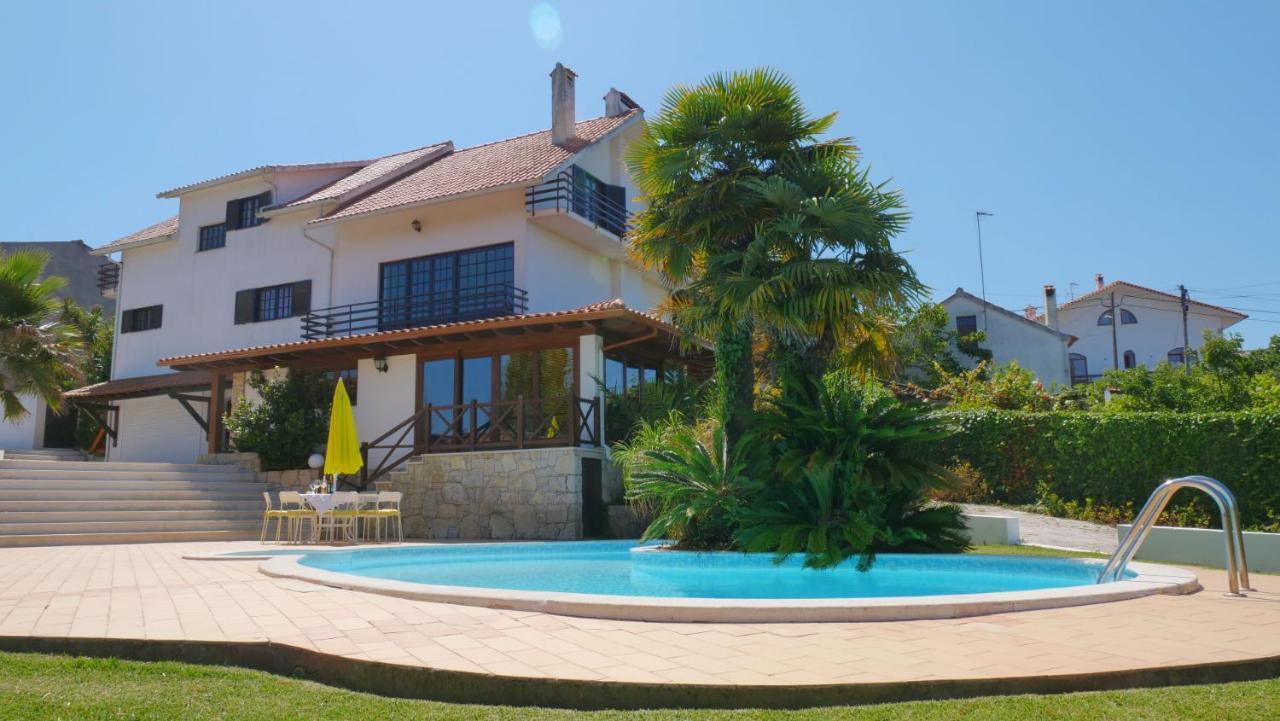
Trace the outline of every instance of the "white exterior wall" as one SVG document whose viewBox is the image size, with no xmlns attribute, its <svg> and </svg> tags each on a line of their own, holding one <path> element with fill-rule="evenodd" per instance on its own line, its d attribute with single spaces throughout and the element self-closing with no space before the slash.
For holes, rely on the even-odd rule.
<svg viewBox="0 0 1280 721">
<path fill-rule="evenodd" d="M 254 178 L 183 195 L 179 215 L 180 228 L 175 240 L 122 252 L 123 265 L 117 306 L 121 311 L 158 304 L 164 306 L 161 328 L 117 335 L 117 348 L 112 377 L 123 378 L 161 373 L 155 361 L 163 357 L 298 340 L 301 326 L 297 317 L 259 323 L 234 324 L 234 307 L 236 291 L 312 279 L 313 306 L 327 296 L 328 252 L 301 236 L 302 213 L 273 219 L 257 227 L 227 232 L 224 248 L 197 252 L 199 227 L 224 221 L 226 201 L 271 189 L 264 181 Z"/>
<path fill-rule="evenodd" d="M 1166 360 L 1168 352 L 1183 345 L 1182 315 L 1179 305 L 1166 297 L 1139 293 L 1129 288 L 1116 290 L 1116 301 L 1121 309 L 1131 311 L 1137 319 L 1137 324 L 1119 324 L 1115 326 L 1118 356 L 1113 365 L 1112 326 L 1098 326 L 1097 320 L 1111 301 L 1109 295 L 1060 310 L 1059 319 L 1061 330 L 1078 338 L 1069 351 L 1086 356 L 1089 375 L 1098 375 L 1114 367 L 1123 368 L 1124 351 L 1133 350 L 1137 364 L 1152 367 Z M 1218 334 L 1237 321 L 1234 317 L 1214 315 L 1207 309 L 1193 304 L 1188 319 L 1188 335 L 1190 348 L 1199 349 L 1203 344 L 1203 334 L 1205 330 Z"/>
<path fill-rule="evenodd" d="M 20 399 L 23 405 L 29 411 L 26 416 L 15 422 L 0 420 L 0 450 L 28 450 L 42 447 L 45 403 L 32 396 L 21 395 Z"/>
<path fill-rule="evenodd" d="M 418 367 L 416 355 L 408 354 L 388 358 L 388 371 L 380 374 L 374 367 L 372 359 L 361 360 L 358 364 L 359 390 L 354 412 L 359 439 L 363 442 L 370 442 L 413 414 L 416 409 L 417 377 Z M 371 452 L 369 461 L 371 466 L 375 466 L 381 461 L 383 454 Z"/>
<path fill-rule="evenodd" d="M 204 432 L 179 402 L 165 395 L 119 401 L 118 443 L 114 445 L 107 439 L 107 458 L 111 461 L 190 463 L 199 455 L 207 451 L 207 438 Z M 192 407 L 204 417 L 207 403 L 193 403 Z"/>
<path fill-rule="evenodd" d="M 992 362 L 997 365 L 1003 365 L 1015 360 L 1024 368 L 1031 370 L 1047 388 L 1054 384 L 1069 385 L 1066 344 L 1065 340 L 1022 320 L 995 310 L 988 310 L 986 317 L 986 341 L 980 345 L 992 351 Z M 950 327 L 954 329 L 956 316 L 972 315 L 977 317 L 977 329 L 983 331 L 983 309 L 980 303 L 958 295 L 945 301 L 944 306 L 948 312 Z M 955 351 L 954 356 L 962 362 L 971 360 L 967 356 Z"/>
</svg>

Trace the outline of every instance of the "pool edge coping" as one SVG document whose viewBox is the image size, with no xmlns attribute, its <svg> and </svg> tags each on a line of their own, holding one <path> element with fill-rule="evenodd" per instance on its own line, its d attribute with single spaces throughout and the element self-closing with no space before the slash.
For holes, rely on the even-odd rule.
<svg viewBox="0 0 1280 721">
<path fill-rule="evenodd" d="M 911 621 L 968 617 L 1121 601 L 1157 594 L 1181 595 L 1202 589 L 1196 575 L 1187 569 L 1135 561 L 1128 566 L 1139 575 L 1125 581 L 1037 590 L 936 596 L 861 598 L 853 605 L 846 599 L 727 599 L 648 597 L 510 590 L 424 584 L 359 576 L 301 565 L 301 555 L 278 555 L 261 562 L 258 571 L 269 577 L 297 580 L 335 588 L 422 601 L 610 620 L 689 623 L 791 623 Z M 261 560 L 255 556 L 238 556 L 234 560 Z M 1100 565 L 1098 559 L 1078 559 Z"/>
</svg>

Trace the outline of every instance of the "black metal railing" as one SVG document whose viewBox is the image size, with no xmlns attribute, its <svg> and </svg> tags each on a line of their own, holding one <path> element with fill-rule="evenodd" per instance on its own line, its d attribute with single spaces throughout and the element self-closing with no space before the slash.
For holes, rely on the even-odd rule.
<svg viewBox="0 0 1280 721">
<path fill-rule="evenodd" d="M 390 297 L 377 300 L 313 310 L 301 317 L 302 337 L 307 340 L 352 335 L 357 333 L 417 327 L 446 323 L 522 314 L 527 310 L 527 292 L 510 284 L 495 284 L 476 288 L 460 289 L 402 297 Z"/>
<path fill-rule="evenodd" d="M 546 399 L 518 398 L 492 402 L 473 402 L 456 405 L 427 405 L 373 440 L 360 446 L 363 462 L 360 484 L 362 489 L 414 456 L 425 454 L 548 447 L 597 446 L 602 444 L 599 398 L 574 398 L 567 396 Z M 376 463 L 370 464 L 371 455 L 376 456 Z"/>
<path fill-rule="evenodd" d="M 97 285 L 100 292 L 105 294 L 109 291 L 116 290 L 119 284 L 120 270 L 120 265 L 113 262 L 107 262 L 100 265 L 97 272 Z"/>
<path fill-rule="evenodd" d="M 1102 377 L 1102 374 L 1091 374 L 1089 375 L 1072 375 L 1070 381 L 1072 386 L 1090 383 Z"/>
<path fill-rule="evenodd" d="M 535 216 L 540 212 L 570 212 L 577 215 L 597 228 L 603 229 L 621 238 L 630 228 L 630 215 L 625 206 L 625 197 L 612 198 L 603 190 L 604 186 L 574 165 L 570 170 L 563 171 L 551 180 L 526 189 L 526 209 Z M 592 178 L 585 182 L 584 178 Z"/>
</svg>

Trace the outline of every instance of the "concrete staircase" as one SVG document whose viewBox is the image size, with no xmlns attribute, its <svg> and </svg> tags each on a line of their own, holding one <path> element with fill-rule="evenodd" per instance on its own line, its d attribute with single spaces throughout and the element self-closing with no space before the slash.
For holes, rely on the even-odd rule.
<svg viewBox="0 0 1280 721">
<path fill-rule="evenodd" d="M 29 449 L 27 450 L 0 450 L 0 460 L 25 460 L 48 461 L 84 461 L 87 457 L 77 449 Z"/>
<path fill-rule="evenodd" d="M 254 473 L 233 466 L 187 464 L 102 462 L 78 460 L 35 460 L 7 455 L 0 462 L 0 547 L 17 546 L 245 539 L 257 537 L 261 524 L 265 484 L 257 481 Z"/>
</svg>

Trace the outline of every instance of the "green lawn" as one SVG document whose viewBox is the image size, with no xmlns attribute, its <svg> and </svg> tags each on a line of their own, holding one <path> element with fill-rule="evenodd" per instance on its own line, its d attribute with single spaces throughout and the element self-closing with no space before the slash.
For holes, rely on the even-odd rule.
<svg viewBox="0 0 1280 721">
<path fill-rule="evenodd" d="M 540 721 L 565 719 L 634 721 L 680 719 L 693 721 L 732 720 L 812 721 L 825 720 L 1015 721 L 1096 720 L 1206 721 L 1280 719 L 1280 680 L 1176 688 L 1044 696 L 999 697 L 945 702 L 927 702 L 798 711 L 692 711 L 588 712 L 460 705 L 383 698 L 250 670 L 169 663 L 148 663 L 26 654 L 0 653 L 0 719 L 25 721 L 141 719 L 199 721 L 208 719 L 267 720 L 297 719 L 494 720 Z"/>
</svg>

